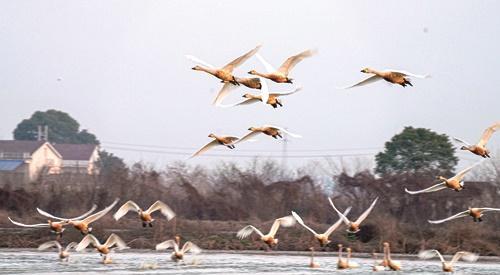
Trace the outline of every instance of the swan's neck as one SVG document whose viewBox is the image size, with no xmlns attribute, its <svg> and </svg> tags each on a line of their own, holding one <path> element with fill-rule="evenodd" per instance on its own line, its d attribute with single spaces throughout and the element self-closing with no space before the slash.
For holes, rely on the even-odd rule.
<svg viewBox="0 0 500 275">
<path fill-rule="evenodd" d="M 256 71 L 252 74 L 262 77 L 266 78 L 270 75 L 269 74 L 257 72 Z"/>
<path fill-rule="evenodd" d="M 372 74 L 379 75 L 379 77 L 382 73 L 382 72 L 372 69 L 368 68 L 366 71 L 367 73 L 371 73 Z"/>
<path fill-rule="evenodd" d="M 202 66 L 198 66 L 198 70 L 206 72 L 210 74 L 215 75 L 217 71 L 218 70 Z"/>
</svg>

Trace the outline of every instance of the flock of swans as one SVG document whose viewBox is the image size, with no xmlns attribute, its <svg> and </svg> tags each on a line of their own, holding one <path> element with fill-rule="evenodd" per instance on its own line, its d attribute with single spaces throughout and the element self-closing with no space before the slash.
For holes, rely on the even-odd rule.
<svg viewBox="0 0 500 275">
<path fill-rule="evenodd" d="M 9 216 L 8 218 L 13 224 L 24 227 L 39 228 L 47 228 L 56 235 L 56 240 L 46 242 L 40 245 L 38 249 L 43 250 L 54 247 L 58 248 L 59 254 L 59 258 L 63 261 L 68 261 L 69 257 L 69 251 L 74 248 L 75 251 L 82 251 L 91 245 L 99 252 L 102 257 L 102 263 L 106 264 L 113 263 L 109 254 L 116 250 L 121 250 L 129 248 L 124 240 L 114 233 L 110 234 L 104 243 L 101 243 L 98 238 L 92 234 L 92 228 L 90 224 L 97 221 L 111 211 L 120 199 L 116 199 L 113 203 L 102 210 L 92 214 L 98 206 L 95 205 L 87 212 L 77 217 L 71 218 L 63 218 L 55 216 L 41 209 L 37 208 L 38 213 L 50 219 L 46 223 L 34 224 L 25 224 L 12 220 Z M 166 204 L 160 201 L 153 203 L 148 209 L 144 210 L 133 201 L 129 200 L 118 209 L 113 218 L 117 221 L 131 211 L 136 212 L 141 222 L 143 227 L 152 227 L 155 220 L 151 217 L 153 212 L 159 211 L 168 221 L 175 217 L 175 212 Z M 200 248 L 191 242 L 186 242 L 181 248 L 180 243 L 180 236 L 175 236 L 175 238 L 170 240 L 165 241 L 156 245 L 155 250 L 164 250 L 172 248 L 171 260 L 178 261 L 183 259 L 184 254 L 188 252 L 197 253 L 201 252 Z M 84 236 L 79 243 L 71 242 L 64 249 L 60 242 L 66 225 L 71 225 Z"/>
<path fill-rule="evenodd" d="M 293 79 L 289 77 L 290 72 L 299 62 L 316 54 L 316 50 L 307 50 L 287 58 L 277 70 L 261 56 L 258 52 L 262 46 L 258 46 L 220 68 L 214 66 L 191 55 L 185 55 L 188 59 L 198 64 L 191 69 L 205 72 L 218 78 L 223 84 L 213 103 L 217 107 L 231 107 L 261 102 L 275 108 L 284 106 L 278 97 L 295 94 L 303 88 L 297 86 L 293 91 L 283 92 L 270 92 L 265 79 L 278 83 L 293 84 Z M 292 215 L 276 219 L 267 235 L 250 224 L 237 233 L 238 238 L 245 238 L 254 232 L 258 234 L 261 240 L 271 248 L 279 242 L 275 236 L 280 226 L 285 227 L 293 225 L 296 221 L 313 234 L 322 247 L 330 243 L 329 236 L 342 222 L 348 227 L 347 231 L 352 234 L 360 232 L 360 225 L 368 216 L 377 202 L 377 197 L 366 211 L 353 222 L 347 216 L 351 208 L 346 209 L 344 213 L 338 210 L 329 198 L 330 204 L 341 219 L 330 227 L 321 235 L 305 224 L 298 214 L 292 211 Z M 260 134 L 265 134 L 276 139 L 284 134 L 297 138 L 302 136 L 288 132 L 282 127 L 267 125 L 260 127 L 248 127 L 249 132 L 241 138 L 236 136 L 209 135 L 213 140 L 194 153 L 191 157 L 198 156 L 216 146 L 225 146 L 233 150 L 240 142 L 248 141 Z M 370 68 L 365 68 L 360 71 L 370 76 L 356 83 L 339 89 L 347 89 L 365 85 L 381 80 L 404 87 L 413 86 L 410 77 L 426 79 L 430 75 L 420 75 L 401 70 L 388 69 L 384 70 L 377 70 Z M 463 177 L 482 161 L 480 161 L 450 178 L 436 176 L 440 183 L 419 191 L 410 191 L 405 188 L 406 192 L 412 195 L 439 191 L 445 189 L 450 189 L 460 192 L 464 187 Z M 496 130 L 500 127 L 499 121 L 485 130 L 479 142 L 473 145 L 459 138 L 453 140 L 465 144 L 461 148 L 484 158 L 490 158 L 490 153 L 486 147 L 488 141 Z M 429 220 L 430 223 L 436 224 L 467 216 L 472 216 L 474 221 L 480 222 L 484 213 L 490 211 L 500 211 L 500 209 L 487 207 L 479 208 L 470 208 L 450 217 L 440 220 Z M 247 73 L 258 77 L 252 78 L 242 78 L 234 75 L 234 70 L 255 55 L 267 72 L 263 73 L 253 69 Z M 222 104 L 223 101 L 234 88 L 241 84 L 251 89 L 261 90 L 259 94 L 244 93 L 242 101 L 227 105 Z M 428 258 L 435 254 L 441 257 L 444 271 L 451 271 L 453 263 L 460 259 L 471 260 L 478 259 L 472 253 L 464 252 L 457 253 L 451 262 L 444 262 L 440 253 L 434 250 L 426 253 L 421 253 L 421 258 Z M 400 264 L 391 260 L 388 243 L 384 243 L 384 260 L 380 266 L 374 265 L 374 271 L 388 268 L 392 270 L 400 270 Z M 342 246 L 339 246 L 339 269 L 350 268 L 357 266 L 349 262 L 351 251 L 348 247 L 348 256 L 346 262 L 341 258 Z M 311 258 L 311 267 L 318 266 Z"/>
<path fill-rule="evenodd" d="M 302 88 L 298 87 L 288 92 L 270 92 L 265 79 L 278 83 L 293 84 L 293 79 L 289 77 L 290 71 L 301 61 L 314 55 L 316 50 L 307 50 L 290 57 L 277 69 L 270 64 L 258 53 L 260 45 L 220 68 L 211 65 L 191 55 L 185 57 L 198 64 L 191 69 L 208 73 L 219 79 L 224 84 L 212 103 L 219 107 L 230 107 L 261 102 L 274 108 L 283 107 L 280 97 L 298 93 Z M 70 250 L 81 251 L 91 245 L 100 253 L 104 264 L 112 262 L 109 254 L 115 250 L 128 249 L 127 243 L 116 234 L 110 234 L 103 244 L 92 233 L 91 225 L 111 211 L 118 202 L 117 198 L 113 203 L 102 210 L 93 214 L 97 205 L 80 216 L 72 218 L 60 218 L 38 208 L 38 213 L 50 219 L 45 223 L 27 225 L 8 218 L 14 225 L 36 228 L 47 228 L 56 234 L 56 240 L 43 243 L 39 246 L 40 250 L 56 247 L 59 251 L 60 260 L 68 260 Z M 305 223 L 298 213 L 291 211 L 291 215 L 276 219 L 267 234 L 252 225 L 248 225 L 237 232 L 236 236 L 241 239 L 248 237 L 255 232 L 270 250 L 278 244 L 277 233 L 280 227 L 289 227 L 298 223 L 313 235 L 322 248 L 331 242 L 330 235 L 343 224 L 347 227 L 348 234 L 354 234 L 362 230 L 361 223 L 369 217 L 379 198 L 375 198 L 370 206 L 355 220 L 348 218 L 351 207 L 341 212 L 329 198 L 329 203 L 339 219 L 323 233 L 319 233 Z M 298 138 L 302 136 L 290 132 L 280 126 L 264 125 L 259 127 L 255 126 L 248 128 L 249 132 L 242 137 L 209 134 L 211 141 L 196 152 L 191 157 L 198 156 L 216 146 L 223 146 L 233 149 L 241 142 L 249 141 L 261 133 L 277 139 L 287 135 Z M 126 201 L 113 216 L 117 221 L 131 211 L 136 212 L 144 227 L 153 227 L 152 213 L 158 211 L 169 220 L 175 217 L 174 211 L 163 202 L 157 201 L 145 210 L 132 201 Z M 381 80 L 403 86 L 413 86 L 410 77 L 424 78 L 428 75 L 419 75 L 399 70 L 379 70 L 365 68 L 360 71 L 370 76 L 354 84 L 342 88 L 351 88 L 368 84 Z M 449 189 L 459 192 L 464 188 L 463 177 L 479 163 L 478 162 L 450 178 L 438 176 L 439 183 L 423 190 L 415 191 L 404 190 L 409 194 L 414 195 Z M 182 260 L 185 253 L 200 253 L 201 249 L 193 243 L 188 241 L 181 247 L 179 235 L 174 238 L 155 245 L 157 250 L 173 249 L 171 260 L 178 261 Z M 461 149 L 488 159 L 491 153 L 486 149 L 486 143 L 500 126 L 499 122 L 486 129 L 479 142 L 475 146 L 455 137 L 455 141 L 465 144 Z M 448 263 L 436 249 L 419 252 L 419 258 L 426 259 L 437 256 L 441 259 L 443 271 L 452 271 L 454 263 L 461 259 L 474 262 L 479 257 L 471 252 L 459 251 Z M 257 77 L 246 78 L 234 76 L 233 71 L 254 55 L 263 65 L 267 73 L 250 70 L 249 74 Z M 389 243 L 383 242 L 383 260 L 374 262 L 372 267 L 373 271 L 394 270 L 401 270 L 401 263 L 391 259 Z M 484 212 L 500 210 L 495 208 L 470 208 L 448 218 L 428 222 L 436 224 L 471 215 L 475 221 L 481 222 Z M 252 89 L 260 90 L 260 94 L 245 93 L 242 101 L 228 105 L 221 104 L 231 91 L 242 85 Z M 351 248 L 346 247 L 347 257 L 343 257 L 344 247 L 339 243 L 337 268 L 342 269 L 356 268 L 360 265 L 350 260 L 352 252 Z M 77 243 L 72 241 L 64 248 L 60 242 L 66 225 L 71 225 L 85 237 Z M 318 263 L 314 262 L 314 247 L 311 247 L 311 268 L 319 267 Z"/>
</svg>

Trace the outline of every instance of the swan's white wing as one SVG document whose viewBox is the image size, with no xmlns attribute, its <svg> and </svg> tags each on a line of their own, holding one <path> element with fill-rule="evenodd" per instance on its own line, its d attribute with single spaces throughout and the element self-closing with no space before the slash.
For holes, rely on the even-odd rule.
<svg viewBox="0 0 500 275">
<path fill-rule="evenodd" d="M 264 105 L 268 103 L 267 102 L 269 98 L 269 89 L 267 83 L 267 82 L 263 77 L 261 80 L 261 96 L 262 102 Z"/>
<path fill-rule="evenodd" d="M 201 253 L 202 250 L 196 245 L 189 241 L 183 245 L 183 246 L 181 250 L 182 253 L 185 253 L 190 252 L 194 254 L 198 254 Z"/>
<path fill-rule="evenodd" d="M 299 62 L 308 57 L 310 57 L 316 53 L 316 50 L 307 50 L 300 53 L 290 57 L 278 68 L 278 71 L 286 75 L 288 75 L 289 71 L 293 69 Z"/>
<path fill-rule="evenodd" d="M 459 181 L 461 181 L 464 177 L 466 173 L 467 173 L 476 166 L 480 164 L 485 160 L 483 159 L 464 169 L 458 173 L 453 177 L 450 179 L 455 179 Z"/>
<path fill-rule="evenodd" d="M 244 63 L 247 60 L 252 56 L 257 53 L 261 46 L 260 45 L 241 56 L 232 61 L 223 67 L 223 70 L 232 71 L 237 67 Z"/>
<path fill-rule="evenodd" d="M 327 230 L 324 234 L 327 236 L 331 235 L 343 222 L 342 218 L 338 218 L 340 219 L 336 222 L 329 228 Z M 346 216 L 347 216 L 351 209 L 351 207 L 349 207 L 344 211 L 343 215 Z"/>
<path fill-rule="evenodd" d="M 108 247 L 109 248 L 115 245 L 116 245 L 117 249 L 119 249 L 120 250 L 129 248 L 123 240 L 117 235 L 113 233 L 113 234 L 110 235 L 104 244 L 104 246 Z"/>
<path fill-rule="evenodd" d="M 263 237 L 264 235 L 260 230 L 251 225 L 248 225 L 246 226 L 237 232 L 237 237 L 241 239 L 243 239 L 247 237 L 253 232 L 255 231 L 260 237 Z"/>
<path fill-rule="evenodd" d="M 382 79 L 382 78 L 377 75 L 373 75 L 363 80 L 352 85 L 347 86 L 343 87 L 339 87 L 336 89 L 347 89 L 355 87 L 363 86 L 368 84 L 373 83 Z"/>
<path fill-rule="evenodd" d="M 102 210 L 94 214 L 89 216 L 82 220 L 82 222 L 88 225 L 89 224 L 99 219 L 105 215 L 118 203 L 119 199 L 117 197 L 114 202 L 110 205 Z"/>
<path fill-rule="evenodd" d="M 389 72 L 394 72 L 402 74 L 408 76 L 419 78 L 428 78 L 431 76 L 429 75 L 420 75 L 409 72 L 408 71 L 400 70 L 387 69 L 384 71 Z"/>
<path fill-rule="evenodd" d="M 317 233 L 311 228 L 305 224 L 301 218 L 296 212 L 292 211 L 291 210 L 292 215 L 300 225 L 301 225 L 315 235 L 317 235 Z"/>
<path fill-rule="evenodd" d="M 49 242 L 42 243 L 38 248 L 38 250 L 44 250 L 53 247 L 57 247 L 60 252 L 62 249 L 62 248 L 61 244 L 57 241 L 47 241 Z"/>
<path fill-rule="evenodd" d="M 456 137 L 453 137 L 454 140 L 460 143 L 462 143 L 468 146 L 470 146 L 472 145 L 464 140 L 460 139 Z"/>
<path fill-rule="evenodd" d="M 93 204 L 92 208 L 90 210 L 83 214 L 77 217 L 72 218 L 69 220 L 79 220 L 84 218 L 88 216 L 97 209 L 97 205 L 95 204 Z"/>
<path fill-rule="evenodd" d="M 253 137 L 254 137 L 262 133 L 263 132 L 257 131 L 251 131 L 251 132 L 247 134 L 240 139 L 234 144 L 236 144 L 246 141 L 251 141 Z"/>
<path fill-rule="evenodd" d="M 29 225 L 18 222 L 17 222 L 13 220 L 9 217 L 8 216 L 9 221 L 14 224 L 18 226 L 25 227 L 29 227 L 38 228 L 47 227 L 49 226 L 48 223 L 40 224 L 35 224 Z"/>
<path fill-rule="evenodd" d="M 440 191 L 438 190 L 446 189 L 446 183 L 442 182 L 442 183 L 437 184 L 422 190 L 415 191 L 411 191 L 406 188 L 405 187 L 405 192 L 412 195 L 416 194 L 433 192 Z"/>
<path fill-rule="evenodd" d="M 247 105 L 259 102 L 261 100 L 252 98 L 250 99 L 246 99 L 236 103 L 227 105 L 219 104 L 216 106 L 219 107 L 226 108 L 233 107 L 241 105 Z"/>
<path fill-rule="evenodd" d="M 500 211 L 500 208 L 477 208 L 482 212 L 496 211 Z"/>
<path fill-rule="evenodd" d="M 360 216 L 359 215 L 358 219 L 354 222 L 359 225 L 360 223 L 364 221 L 373 209 L 378 200 L 378 196 L 372 203 L 368 209 Z"/>
<path fill-rule="evenodd" d="M 88 247 L 90 245 L 88 244 L 92 244 L 95 247 L 100 245 L 100 243 L 98 239 L 93 235 L 91 234 L 87 234 L 78 244 L 75 249 L 75 251 L 81 251 Z"/>
<path fill-rule="evenodd" d="M 491 137 L 494 132 L 500 128 L 500 122 L 498 122 L 493 125 L 489 127 L 484 131 L 480 140 L 478 143 L 479 146 L 485 146 Z"/>
<path fill-rule="evenodd" d="M 280 226 L 287 227 L 293 226 L 294 225 L 296 221 L 294 217 L 290 215 L 291 216 L 286 216 L 275 220 L 270 230 L 269 235 L 274 237 L 278 230 Z"/>
<path fill-rule="evenodd" d="M 76 242 L 72 242 L 68 244 L 64 250 L 66 252 L 67 252 L 78 245 L 78 243 Z"/>
<path fill-rule="evenodd" d="M 287 92 L 274 92 L 269 95 L 276 96 L 285 96 L 293 94 L 298 92 L 302 90 L 302 87 L 297 87 L 295 90 Z"/>
<path fill-rule="evenodd" d="M 175 251 L 179 251 L 178 245 L 177 244 L 175 240 L 171 239 L 160 243 L 156 245 L 155 249 L 158 250 L 165 250 L 169 248 L 173 248 Z"/>
<path fill-rule="evenodd" d="M 215 69 L 215 67 L 208 63 L 194 56 L 190 55 L 185 55 L 185 57 L 193 62 L 209 68 L 214 69 Z"/>
<path fill-rule="evenodd" d="M 125 215 L 131 210 L 133 210 L 136 212 L 140 211 L 141 209 L 136 203 L 131 200 L 129 200 L 118 209 L 118 210 L 113 216 L 115 220 L 118 220 Z"/>
<path fill-rule="evenodd" d="M 169 206 L 162 202 L 158 200 L 149 207 L 145 212 L 150 213 L 150 214 L 155 211 L 160 210 L 163 215 L 168 219 L 166 220 L 170 220 L 175 217 L 176 214 L 175 213 Z"/>
<path fill-rule="evenodd" d="M 349 225 L 351 222 L 346 216 L 337 209 L 330 198 L 328 198 L 329 201 L 334 210 L 336 211 L 339 216 L 344 222 L 347 225 Z"/>
<path fill-rule="evenodd" d="M 451 261 L 450 261 L 452 265 L 456 263 L 458 260 L 462 259 L 465 261 L 470 262 L 474 262 L 478 260 L 479 256 L 478 254 L 473 253 L 465 251 L 458 251 L 453 257 Z"/>
<path fill-rule="evenodd" d="M 265 68 L 265 69 L 268 73 L 272 73 L 278 71 L 269 63 L 258 53 L 255 55 L 257 58 Z"/>
<path fill-rule="evenodd" d="M 198 156 L 211 149 L 216 146 L 220 145 L 218 141 L 214 139 L 215 140 L 213 140 L 205 145 L 192 155 L 190 158 L 192 158 L 196 156 Z"/>
<path fill-rule="evenodd" d="M 221 89 L 218 93 L 216 97 L 213 102 L 213 105 L 218 106 L 219 106 L 224 99 L 225 98 L 226 98 L 233 89 L 237 87 L 237 86 L 229 82 L 228 82 L 224 84 Z"/>
<path fill-rule="evenodd" d="M 268 125 L 264 125 L 264 127 L 269 127 L 274 128 L 282 132 L 295 138 L 302 138 L 302 136 L 298 134 L 292 133 L 287 130 L 283 128 L 278 126 Z"/>
<path fill-rule="evenodd" d="M 57 217 L 39 208 L 37 208 L 37 211 L 42 215 L 52 219 L 63 220 L 79 220 L 86 217 L 92 213 L 97 207 L 98 206 L 94 204 L 90 210 L 83 214 L 77 217 L 71 218 L 63 218 Z"/>
<path fill-rule="evenodd" d="M 440 258 L 441 262 L 445 262 L 444 258 L 443 257 L 439 251 L 434 249 L 432 250 L 424 250 L 419 252 L 418 257 L 421 259 L 429 259 L 437 255 Z"/>
<path fill-rule="evenodd" d="M 476 254 L 469 252 L 464 251 L 460 251 L 456 253 L 455 254 L 452 259 L 451 258 L 450 264 L 453 265 L 462 258 L 464 261 L 473 262 L 477 261 L 477 260 L 479 256 Z"/>
<path fill-rule="evenodd" d="M 455 219 L 464 217 L 469 216 L 469 211 L 467 210 L 462 212 L 461 212 L 447 218 L 440 220 L 428 220 L 429 223 L 436 224 L 442 223 L 448 221 Z"/>
</svg>

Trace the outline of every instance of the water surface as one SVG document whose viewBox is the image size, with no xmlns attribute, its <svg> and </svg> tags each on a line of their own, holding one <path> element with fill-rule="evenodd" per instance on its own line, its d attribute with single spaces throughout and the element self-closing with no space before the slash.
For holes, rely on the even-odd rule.
<svg viewBox="0 0 500 275">
<path fill-rule="evenodd" d="M 169 252 L 160 253 L 149 250 L 135 250 L 112 253 L 113 264 L 105 265 L 100 263 L 101 258 L 98 253 L 88 251 L 83 253 L 72 253 L 69 262 L 60 262 L 55 251 L 47 251 L 41 252 L 30 250 L 22 250 L 2 249 L 0 253 L 0 274 L 65 274 L 74 273 L 99 274 L 103 273 L 116 274 L 266 274 L 329 274 L 333 273 L 364 274 L 371 272 L 372 259 L 363 258 L 354 258 L 353 260 L 362 266 L 356 270 L 336 271 L 336 255 L 332 253 L 322 253 L 315 258 L 316 262 L 320 264 L 320 269 L 309 269 L 309 257 L 303 253 L 246 253 L 215 251 L 205 252 L 196 256 L 186 256 L 185 263 L 175 263 L 171 261 Z M 500 261 L 496 259 L 474 263 L 459 262 L 454 269 L 459 274 L 500 274 Z M 417 260 L 402 259 L 403 274 L 426 274 L 441 273 L 441 263 L 435 260 L 425 262 Z"/>
</svg>

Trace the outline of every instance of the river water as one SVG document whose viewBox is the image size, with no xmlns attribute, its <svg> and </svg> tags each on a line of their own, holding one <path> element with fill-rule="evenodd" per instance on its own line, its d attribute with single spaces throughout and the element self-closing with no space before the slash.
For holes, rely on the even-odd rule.
<svg viewBox="0 0 500 275">
<path fill-rule="evenodd" d="M 320 253 L 314 260 L 321 265 L 319 269 L 309 269 L 309 255 L 302 253 L 255 253 L 211 251 L 194 256 L 190 255 L 186 256 L 184 263 L 175 263 L 171 261 L 169 252 L 160 253 L 148 250 L 138 250 L 117 252 L 111 255 L 113 263 L 106 265 L 100 263 L 101 258 L 97 252 L 72 253 L 69 262 L 60 262 L 56 252 L 44 251 L 2 249 L 0 253 L 0 274 L 81 274 L 99 274 L 103 273 L 116 274 L 329 274 L 333 273 L 362 274 L 370 273 L 373 261 L 368 258 L 354 258 L 353 260 L 361 265 L 359 269 L 336 271 L 336 254 L 328 253 Z M 478 261 L 480 262 L 472 263 L 459 262 L 455 267 L 456 274 L 500 274 L 500 260 L 491 258 L 486 261 Z M 440 262 L 433 260 L 424 262 L 416 260 L 402 259 L 403 274 L 427 274 L 438 273 L 442 270 Z"/>
</svg>

